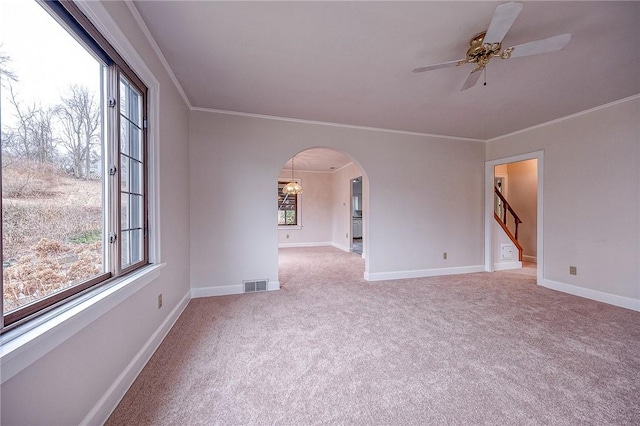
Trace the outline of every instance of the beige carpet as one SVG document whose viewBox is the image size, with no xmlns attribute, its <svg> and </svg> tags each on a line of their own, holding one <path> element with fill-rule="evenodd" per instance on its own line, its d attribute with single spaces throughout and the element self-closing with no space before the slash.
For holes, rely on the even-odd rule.
<svg viewBox="0 0 640 426">
<path fill-rule="evenodd" d="M 363 261 L 359 255 L 330 248 L 281 249 L 280 256 L 281 291 L 193 300 L 107 422 L 108 425 L 280 425 L 349 424 L 378 425 L 449 424 L 551 425 L 580 424 L 640 425 L 640 313 L 618 308 L 538 287 L 532 276 L 506 272 L 367 283 L 362 279 Z"/>
</svg>

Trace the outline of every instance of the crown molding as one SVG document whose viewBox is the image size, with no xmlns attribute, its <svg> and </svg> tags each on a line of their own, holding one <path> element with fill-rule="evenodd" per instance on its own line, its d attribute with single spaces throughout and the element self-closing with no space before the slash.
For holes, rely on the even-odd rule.
<svg viewBox="0 0 640 426">
<path fill-rule="evenodd" d="M 165 70 L 168 74 L 173 83 L 189 109 L 194 109 L 184 90 L 178 80 L 160 48 L 153 37 L 145 22 L 132 0 L 125 0 L 125 3 L 130 11 L 134 19 L 143 33 L 145 37 L 158 57 Z"/>
<path fill-rule="evenodd" d="M 285 117 L 242 112 L 218 109 L 196 107 L 192 107 L 191 110 L 194 111 L 214 113 L 239 116 L 272 120 L 306 124 L 310 124 L 334 127 L 390 133 L 415 136 L 430 137 L 448 139 L 463 141 L 480 142 L 487 142 L 481 139 L 470 138 L 433 134 L 400 130 L 346 124 L 329 122 L 312 120 L 291 118 Z"/>
<path fill-rule="evenodd" d="M 620 104 L 637 99 L 640 99 L 640 93 L 629 97 L 618 100 L 569 115 L 552 120 L 532 126 L 506 134 L 486 140 L 487 143 L 495 141 L 540 128 L 555 124 L 568 120 L 600 110 L 605 109 Z"/>
</svg>

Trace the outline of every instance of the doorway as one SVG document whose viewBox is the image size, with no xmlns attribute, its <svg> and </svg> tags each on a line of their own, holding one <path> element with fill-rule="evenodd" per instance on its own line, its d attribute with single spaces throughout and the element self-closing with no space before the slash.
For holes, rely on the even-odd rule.
<svg viewBox="0 0 640 426">
<path fill-rule="evenodd" d="M 277 243 L 279 255 L 291 248 L 309 248 L 311 252 L 316 247 L 330 246 L 339 250 L 349 257 L 361 257 L 368 271 L 367 246 L 364 242 L 367 238 L 367 226 L 369 186 L 365 170 L 352 158 L 346 154 L 331 148 L 309 148 L 295 154 L 295 165 L 292 157 L 282 166 L 275 184 L 281 181 L 283 185 L 292 180 L 298 181 L 303 190 L 295 199 L 295 223 L 286 223 L 287 216 L 285 211 L 283 223 L 277 224 Z M 287 194 L 281 194 L 280 184 L 278 183 L 278 209 L 283 203 Z M 289 277 L 279 276 L 280 285 L 286 285 Z M 356 217 L 356 239 L 353 238 L 354 216 Z M 278 263 L 287 261 L 284 257 L 278 256 Z M 359 256 L 354 256 L 353 244 Z"/>
<path fill-rule="evenodd" d="M 358 176 L 358 177 L 351 179 L 351 239 L 351 251 L 361 255 L 363 254 L 363 229 L 362 225 L 363 215 L 363 201 L 362 176 Z"/>
<path fill-rule="evenodd" d="M 510 206 L 523 222 L 519 224 L 517 239 L 523 249 L 522 261 L 524 266 L 530 268 L 533 275 L 533 268 L 539 285 L 542 281 L 544 276 L 543 243 L 543 151 L 530 153 L 486 162 L 485 173 L 485 271 L 493 271 L 499 269 L 497 265 L 501 262 L 501 252 L 502 246 L 496 237 L 495 226 L 496 221 L 495 217 L 502 218 L 507 222 L 506 226 L 515 234 L 515 219 L 509 210 Z M 498 196 L 498 191 L 502 197 Z"/>
</svg>

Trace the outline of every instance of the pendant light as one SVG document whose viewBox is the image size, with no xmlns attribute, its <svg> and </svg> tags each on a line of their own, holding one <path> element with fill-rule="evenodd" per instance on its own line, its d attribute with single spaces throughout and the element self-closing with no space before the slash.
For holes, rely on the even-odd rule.
<svg viewBox="0 0 640 426">
<path fill-rule="evenodd" d="M 303 191 L 302 187 L 298 183 L 294 181 L 294 158 L 296 157 L 292 157 L 291 175 L 291 179 L 290 182 L 285 185 L 282 190 L 283 193 L 289 195 L 296 195 L 302 193 Z"/>
</svg>

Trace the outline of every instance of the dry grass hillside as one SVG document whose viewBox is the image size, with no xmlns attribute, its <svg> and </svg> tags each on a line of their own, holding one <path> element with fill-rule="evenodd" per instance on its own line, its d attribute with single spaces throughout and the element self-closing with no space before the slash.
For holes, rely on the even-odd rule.
<svg viewBox="0 0 640 426">
<path fill-rule="evenodd" d="M 76 179 L 48 166 L 15 162 L 3 165 L 2 174 L 3 266 L 4 292 L 4 312 L 9 311 L 86 279 L 102 272 L 101 197 L 101 181 Z"/>
</svg>

